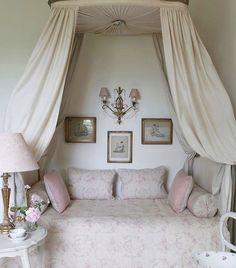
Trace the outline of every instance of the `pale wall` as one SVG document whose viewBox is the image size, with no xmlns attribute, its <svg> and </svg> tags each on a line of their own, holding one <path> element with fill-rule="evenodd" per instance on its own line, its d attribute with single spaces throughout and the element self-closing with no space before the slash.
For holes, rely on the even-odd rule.
<svg viewBox="0 0 236 268">
<path fill-rule="evenodd" d="M 64 142 L 64 128 L 61 132 L 58 149 L 54 161 L 54 166 L 59 167 L 77 166 L 85 168 L 140 168 L 155 167 L 161 165 L 167 166 L 170 171 L 170 180 L 172 180 L 175 172 L 180 169 L 183 164 L 185 156 L 175 135 L 173 145 L 141 145 L 141 118 L 150 117 L 170 117 L 170 114 L 165 94 L 167 87 L 161 68 L 158 64 L 153 43 L 152 36 L 120 37 L 114 37 L 94 35 L 86 35 L 81 51 L 77 68 L 72 81 L 72 101 L 67 115 L 80 116 L 97 116 L 97 144 L 72 144 Z M 107 85 L 112 94 L 114 88 L 120 86 L 127 89 L 127 96 L 126 101 L 129 105 L 129 100 L 128 95 L 131 88 L 139 88 L 141 96 L 139 111 L 134 117 L 128 119 L 124 119 L 122 124 L 118 125 L 115 119 L 111 118 L 104 113 L 101 107 L 101 103 L 98 96 L 100 88 Z M 117 164 L 107 163 L 107 131 L 133 131 L 133 164 Z"/>
<path fill-rule="evenodd" d="M 236 0 L 190 0 L 190 10 L 193 20 L 200 35 L 211 57 L 226 88 L 233 104 L 235 115 L 236 113 L 236 78 L 235 74 L 236 66 L 236 14 L 235 16 L 236 8 Z"/>
<path fill-rule="evenodd" d="M 10 95 L 17 82 L 22 74 L 28 59 L 48 18 L 50 10 L 46 0 L 33 0 L 14 0 L 8 1 L 4 0 L 0 0 L 0 131 L 3 130 L 3 118 Z"/>
</svg>

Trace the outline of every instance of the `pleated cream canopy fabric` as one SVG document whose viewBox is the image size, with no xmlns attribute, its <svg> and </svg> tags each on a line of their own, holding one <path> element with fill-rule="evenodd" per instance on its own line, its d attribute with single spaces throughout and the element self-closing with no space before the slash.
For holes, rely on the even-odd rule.
<svg viewBox="0 0 236 268">
<path fill-rule="evenodd" d="M 87 32 L 94 33 L 99 33 L 115 35 L 133 35 L 144 34 L 161 33 L 160 7 L 187 7 L 183 4 L 178 2 L 168 2 L 157 0 L 120 0 L 116 1 L 108 0 L 91 0 L 87 1 L 81 0 L 75 1 L 61 1 L 53 3 L 51 7 L 78 7 L 78 14 L 77 19 L 76 32 L 83 33 Z"/>
</svg>

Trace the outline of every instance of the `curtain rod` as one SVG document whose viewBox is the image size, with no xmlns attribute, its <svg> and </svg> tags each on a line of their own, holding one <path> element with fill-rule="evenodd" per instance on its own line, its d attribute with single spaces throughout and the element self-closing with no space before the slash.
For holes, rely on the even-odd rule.
<svg viewBox="0 0 236 268">
<path fill-rule="evenodd" d="M 181 2 L 187 5 L 189 5 L 189 1 L 191 0 L 160 0 L 162 1 L 166 1 L 177 2 Z M 48 4 L 50 7 L 52 3 L 56 2 L 65 1 L 63 0 L 48 0 Z"/>
</svg>

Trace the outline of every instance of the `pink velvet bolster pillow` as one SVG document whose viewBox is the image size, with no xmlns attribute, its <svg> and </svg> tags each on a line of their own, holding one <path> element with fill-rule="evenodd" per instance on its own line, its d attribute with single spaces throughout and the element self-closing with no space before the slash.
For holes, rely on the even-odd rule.
<svg viewBox="0 0 236 268">
<path fill-rule="evenodd" d="M 58 173 L 54 172 L 51 172 L 44 175 L 44 181 L 47 192 L 50 200 L 54 209 L 60 213 L 64 211 L 68 206 L 70 203 L 70 197 L 68 191 L 64 182 L 62 178 Z"/>
<path fill-rule="evenodd" d="M 169 191 L 168 198 L 168 202 L 174 211 L 178 213 L 182 212 L 186 207 L 189 196 L 193 188 L 193 178 L 186 173 L 185 173 L 183 169 L 177 173 L 171 186 L 170 193 Z"/>
</svg>

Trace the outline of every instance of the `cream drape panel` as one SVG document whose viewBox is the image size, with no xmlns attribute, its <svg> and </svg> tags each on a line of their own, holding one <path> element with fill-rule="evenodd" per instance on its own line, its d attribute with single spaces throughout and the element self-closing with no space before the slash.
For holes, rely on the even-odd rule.
<svg viewBox="0 0 236 268">
<path fill-rule="evenodd" d="M 70 104 L 71 96 L 71 83 L 77 64 L 79 61 L 79 57 L 82 44 L 84 36 L 84 34 L 76 34 L 74 39 L 73 50 L 69 67 L 68 71 L 65 85 L 63 95 L 62 101 L 61 105 L 57 124 L 59 125 L 64 122 L 64 119 L 66 115 L 68 108 Z"/>
<path fill-rule="evenodd" d="M 183 132 L 179 123 L 175 110 L 171 93 L 167 78 L 165 60 L 163 42 L 162 35 L 160 34 L 153 34 L 153 39 L 156 52 L 157 56 L 158 61 L 159 59 L 159 64 L 161 64 L 163 70 L 163 74 L 166 78 L 167 87 L 167 91 L 166 94 L 169 105 L 170 112 L 176 134 L 181 145 L 183 149 L 187 155 L 187 157 L 185 165 L 189 174 L 192 174 L 192 166 L 193 160 L 196 154 L 196 153 L 191 147 L 186 140 L 183 134 Z"/>
<path fill-rule="evenodd" d="M 194 27 L 187 9 L 177 9 L 161 8 L 161 12 L 162 32 L 167 75 L 174 107 L 180 127 L 187 142 L 200 155 L 222 164 L 221 174 L 213 180 L 212 191 L 216 198 L 221 214 L 230 210 L 232 184 L 231 179 L 230 164 L 236 164 L 236 143 L 234 142 L 236 135 L 236 125 L 231 103 L 225 89 L 222 84 L 211 60 Z"/>
<path fill-rule="evenodd" d="M 226 164 L 221 166 L 224 172 L 222 177 L 220 177 L 218 181 L 216 180 L 213 181 L 213 187 L 212 185 L 213 193 L 217 201 L 219 210 L 221 214 L 221 215 L 227 212 L 231 211 L 232 195 L 232 190 L 236 190 L 232 188 L 232 181 L 231 166 Z"/>
<path fill-rule="evenodd" d="M 161 8 L 161 16 L 162 32 L 168 80 L 175 110 L 184 135 L 187 141 L 196 152 L 202 156 L 220 163 L 231 164 L 236 164 L 236 145 L 235 141 L 236 133 L 236 125 L 231 103 L 224 87 L 218 76 L 213 64 L 195 29 L 192 22 L 187 8 L 174 9 L 168 8 Z"/>
<path fill-rule="evenodd" d="M 39 160 L 49 144 L 55 131 L 56 125 L 61 104 L 64 87 L 74 38 L 77 13 L 77 9 L 73 8 L 53 8 L 51 14 L 50 18 L 33 52 L 22 77 L 12 94 L 6 114 L 5 127 L 6 131 L 23 133 L 25 139 L 31 148 L 37 160 Z"/>
<path fill-rule="evenodd" d="M 210 191 L 214 195 L 217 207 L 218 207 L 220 215 L 230 211 L 231 205 L 231 180 L 230 167 L 229 165 L 221 164 L 220 170 L 214 179 L 206 177 L 206 179 L 209 179 L 212 183 Z M 167 86 L 167 91 L 166 93 L 169 104 L 170 112 L 174 127 L 179 141 L 183 149 L 187 155 L 187 158 L 184 165 L 184 168 L 188 174 L 193 175 L 193 169 L 192 169 L 196 154 L 186 140 L 184 136 L 176 114 L 172 97 L 171 92 L 169 86 Z M 166 69 L 164 51 L 162 35 L 160 34 L 153 34 L 153 38 L 154 44 L 159 62 L 162 66 L 165 76 L 167 79 L 166 73 Z M 203 166 L 197 165 L 198 173 L 200 168 L 207 170 L 208 166 L 205 166 L 203 162 L 202 165 Z"/>
<path fill-rule="evenodd" d="M 59 133 L 60 129 L 63 125 L 65 117 L 67 113 L 71 98 L 70 99 L 71 93 L 71 88 L 70 84 L 74 73 L 74 71 L 78 62 L 80 51 L 84 36 L 83 34 L 76 34 L 74 40 L 71 58 L 65 84 L 62 100 L 56 128 L 55 132 L 51 141 L 48 148 L 47 149 L 40 160 L 40 168 L 41 178 L 44 174 L 46 168 L 47 170 L 47 165 L 49 164 L 49 160 L 52 159 L 53 155 L 55 152 L 57 145 L 58 131 Z"/>
</svg>

